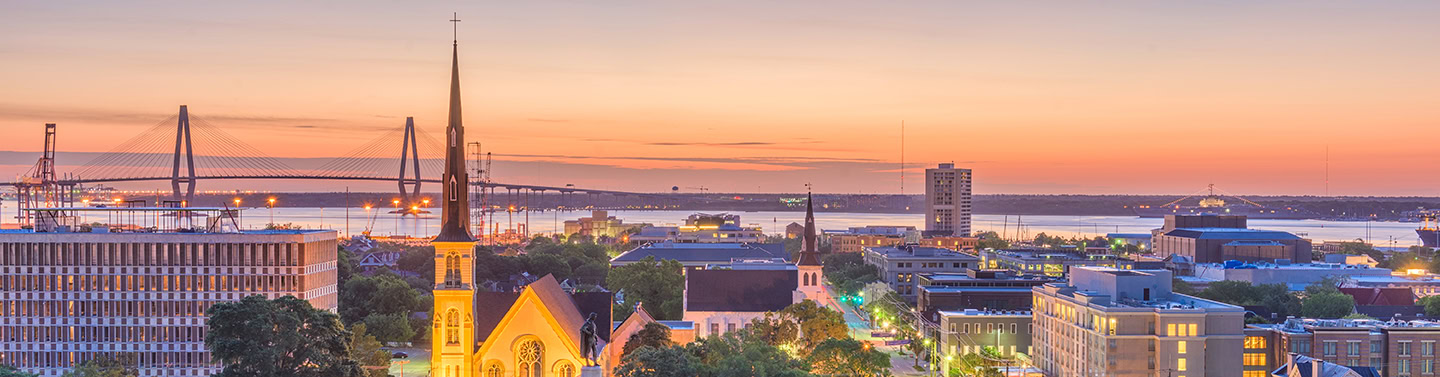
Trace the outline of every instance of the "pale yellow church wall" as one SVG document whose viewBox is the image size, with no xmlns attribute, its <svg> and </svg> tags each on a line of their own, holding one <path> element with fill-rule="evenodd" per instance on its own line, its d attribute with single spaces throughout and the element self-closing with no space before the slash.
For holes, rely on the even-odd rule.
<svg viewBox="0 0 1440 377">
<path fill-rule="evenodd" d="M 474 376 L 485 376 L 484 372 L 491 364 L 498 363 L 503 366 L 504 376 L 514 376 L 518 370 L 516 360 L 518 347 L 526 340 L 533 339 L 540 341 L 543 346 L 543 364 L 546 369 L 545 376 L 558 376 L 560 365 L 567 362 L 574 366 L 577 375 L 583 364 L 578 348 L 572 350 L 568 348 L 562 334 L 558 334 L 546 318 L 536 300 L 526 299 L 510 319 L 508 323 L 503 323 L 495 329 L 500 332 L 490 337 L 494 344 L 482 345 L 483 354 L 476 354 Z"/>
</svg>

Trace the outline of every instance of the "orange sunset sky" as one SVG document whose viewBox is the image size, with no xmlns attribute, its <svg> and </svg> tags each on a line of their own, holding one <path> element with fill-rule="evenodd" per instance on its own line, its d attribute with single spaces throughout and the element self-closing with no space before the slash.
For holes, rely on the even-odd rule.
<svg viewBox="0 0 1440 377">
<path fill-rule="evenodd" d="M 1190 193 L 1211 183 L 1237 194 L 1324 195 L 1328 146 L 1331 195 L 1440 195 L 1440 25 L 1440 2 L 1268 1 L 992 1 L 772 1 L 200 2 L 4 1 L 0 16 L 0 170 L 7 179 L 28 169 L 40 150 L 43 122 L 60 123 L 61 169 L 86 162 L 74 152 L 104 152 L 173 114 L 180 104 L 271 157 L 336 157 L 401 126 L 409 115 L 428 133 L 444 129 L 451 37 L 450 12 L 459 12 L 460 65 L 467 137 L 495 153 L 498 181 L 642 191 L 705 186 L 714 191 L 797 192 L 809 181 L 821 192 L 899 193 L 900 122 L 906 122 L 906 193 L 922 193 L 923 168 L 950 161 L 975 170 L 975 193 Z M 341 183 L 291 182 L 270 189 L 339 190 Z M 232 181 L 203 184 L 202 189 L 247 187 Z M 168 181 L 129 187 L 168 188 Z"/>
</svg>

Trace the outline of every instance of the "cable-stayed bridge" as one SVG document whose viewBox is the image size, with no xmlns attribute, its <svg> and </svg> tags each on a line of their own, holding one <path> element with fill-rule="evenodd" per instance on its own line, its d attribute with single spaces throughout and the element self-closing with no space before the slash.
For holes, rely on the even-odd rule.
<svg viewBox="0 0 1440 377">
<path fill-rule="evenodd" d="M 301 167 L 292 166 L 249 145 L 182 105 L 177 113 L 68 172 L 56 172 L 55 167 L 56 125 L 47 123 L 44 152 L 33 168 L 15 181 L 3 183 L 15 187 L 23 215 L 25 208 L 73 206 L 77 185 L 143 181 L 170 181 L 173 203 L 193 201 L 196 188 L 200 181 L 256 179 L 369 181 L 396 182 L 399 198 L 405 203 L 418 203 L 423 184 L 439 182 L 444 167 L 443 144 L 416 128 L 412 118 L 407 118 L 404 125 L 371 140 L 340 156 L 315 166 Z M 470 143 L 472 160 L 469 172 L 474 205 L 491 206 L 483 200 L 485 194 L 505 189 L 507 196 L 525 198 L 524 210 L 528 210 L 528 195 L 540 193 L 661 196 L 654 194 L 580 188 L 568 185 L 563 187 L 496 182 L 489 179 L 488 159 L 482 159 L 476 143 Z"/>
</svg>

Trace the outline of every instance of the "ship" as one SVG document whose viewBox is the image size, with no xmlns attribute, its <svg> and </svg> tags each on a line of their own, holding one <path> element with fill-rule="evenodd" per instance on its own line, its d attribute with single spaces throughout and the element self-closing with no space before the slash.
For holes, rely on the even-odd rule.
<svg viewBox="0 0 1440 377">
<path fill-rule="evenodd" d="M 1145 205 L 1131 206 L 1135 214 L 1142 218 L 1159 218 L 1169 215 L 1244 215 L 1251 219 L 1315 219 L 1317 215 L 1303 209 L 1294 207 L 1270 207 L 1233 195 L 1222 195 L 1216 194 L 1216 189 L 1212 183 L 1204 190 L 1158 206 Z M 1203 194 L 1196 205 L 1183 205 L 1179 203 Z M 1226 197 L 1237 199 L 1234 201 L 1227 201 Z"/>
<path fill-rule="evenodd" d="M 1419 215 L 1421 222 L 1420 227 L 1416 229 L 1417 234 L 1421 241 L 1423 246 L 1431 248 L 1440 247 L 1440 212 L 1434 211 L 1425 211 Z"/>
</svg>

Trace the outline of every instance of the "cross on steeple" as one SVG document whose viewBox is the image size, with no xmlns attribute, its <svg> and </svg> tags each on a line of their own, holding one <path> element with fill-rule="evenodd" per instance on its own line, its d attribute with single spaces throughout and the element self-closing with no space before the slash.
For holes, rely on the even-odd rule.
<svg viewBox="0 0 1440 377">
<path fill-rule="evenodd" d="M 458 44 L 458 22 L 462 21 L 458 17 L 458 12 L 454 12 L 456 13 L 452 13 L 452 19 L 448 21 L 452 22 L 453 28 L 452 32 L 453 34 L 453 42 Z"/>
</svg>

